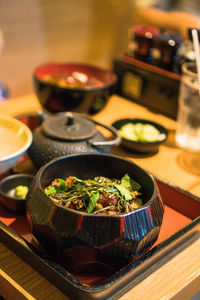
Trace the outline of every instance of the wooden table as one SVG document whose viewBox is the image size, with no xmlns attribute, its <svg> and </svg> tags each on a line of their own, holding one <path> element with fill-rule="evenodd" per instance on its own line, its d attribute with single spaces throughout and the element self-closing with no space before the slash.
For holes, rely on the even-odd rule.
<svg viewBox="0 0 200 300">
<path fill-rule="evenodd" d="M 110 100 L 107 106 L 99 114 L 94 117 L 99 122 L 109 125 L 117 119 L 127 117 L 139 117 L 157 121 L 161 124 L 167 127 L 170 133 L 167 142 L 159 148 L 159 152 L 152 156 L 142 155 L 138 155 L 125 151 L 118 147 L 114 148 L 114 153 L 126 156 L 127 157 L 148 171 L 164 180 L 184 189 L 200 197 L 200 154 L 190 153 L 176 147 L 174 136 L 176 127 L 176 123 L 175 121 L 160 114 L 156 114 L 143 107 L 118 96 L 114 95 Z M 33 113 L 39 109 L 41 109 L 39 102 L 34 94 L 30 94 L 25 96 L 9 100 L 0 105 L 0 113 L 4 113 L 13 116 L 19 116 L 28 113 Z"/>
<path fill-rule="evenodd" d="M 200 196 L 200 154 L 191 153 L 184 151 L 176 146 L 174 138 L 174 134 L 176 129 L 176 122 L 162 115 L 153 113 L 147 109 L 114 94 L 104 110 L 93 118 L 102 123 L 109 125 L 114 121 L 120 118 L 129 117 L 141 117 L 157 121 L 168 128 L 170 133 L 167 142 L 160 146 L 158 153 L 150 156 L 146 155 L 137 155 L 126 151 L 117 146 L 113 152 L 127 157 L 154 175 L 166 181 L 190 192 L 197 196 Z M 195 243 L 174 257 L 152 274 L 123 296 L 120 299 L 172 299 L 188 299 L 200 289 L 200 236 Z M 8 249 L 4 245 L 0 245 L 0 293 L 8 299 L 68 299 L 59 290 Z M 31 94 L 0 103 L 0 113 L 8 114 L 14 117 L 29 113 L 33 113 L 41 108 L 35 95 Z M 13 263 L 16 267 L 13 273 Z"/>
</svg>

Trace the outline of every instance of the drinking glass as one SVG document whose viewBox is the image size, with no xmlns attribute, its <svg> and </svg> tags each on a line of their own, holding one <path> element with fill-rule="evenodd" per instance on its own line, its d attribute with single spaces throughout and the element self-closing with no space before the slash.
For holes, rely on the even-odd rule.
<svg viewBox="0 0 200 300">
<path fill-rule="evenodd" d="M 198 83 L 197 71 L 195 63 L 191 62 L 188 62 L 182 65 L 182 77 L 180 86 L 179 97 L 178 111 L 177 120 L 177 124 L 176 139 L 177 145 L 187 150 L 196 151 L 200 151 L 200 87 Z"/>
</svg>

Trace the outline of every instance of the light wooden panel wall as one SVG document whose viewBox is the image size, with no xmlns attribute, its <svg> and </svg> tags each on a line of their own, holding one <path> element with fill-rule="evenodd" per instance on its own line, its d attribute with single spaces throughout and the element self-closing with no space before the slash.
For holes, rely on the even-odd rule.
<svg viewBox="0 0 200 300">
<path fill-rule="evenodd" d="M 6 83 L 10 91 L 10 97 L 21 95 L 27 93 L 32 92 L 33 88 L 32 83 L 32 73 L 35 67 L 41 63 L 52 61 L 77 61 L 86 62 L 110 68 L 113 57 L 125 49 L 127 41 L 127 30 L 132 24 L 132 10 L 131 1 L 111 0 L 47 0 L 0 0 L 0 26 L 3 31 L 5 41 L 5 45 L 0 57 L 0 80 Z"/>
</svg>

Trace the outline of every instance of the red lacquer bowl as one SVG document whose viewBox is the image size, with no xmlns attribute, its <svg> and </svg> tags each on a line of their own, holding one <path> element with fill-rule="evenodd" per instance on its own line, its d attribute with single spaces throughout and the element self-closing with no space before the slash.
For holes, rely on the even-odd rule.
<svg viewBox="0 0 200 300">
<path fill-rule="evenodd" d="M 67 111 L 74 111 L 94 115 L 104 108 L 111 95 L 115 92 L 117 77 L 113 72 L 99 67 L 81 63 L 48 63 L 37 67 L 34 71 L 33 79 L 34 83 L 35 91 L 42 106 L 48 111 L 52 113 Z M 84 75 L 89 79 L 87 80 L 95 79 L 99 81 L 101 85 L 90 84 L 89 86 L 69 86 L 61 85 L 59 82 L 53 83 L 45 79 L 49 76 L 59 76 L 62 74 L 69 76 L 74 74 L 74 72 Z"/>
</svg>

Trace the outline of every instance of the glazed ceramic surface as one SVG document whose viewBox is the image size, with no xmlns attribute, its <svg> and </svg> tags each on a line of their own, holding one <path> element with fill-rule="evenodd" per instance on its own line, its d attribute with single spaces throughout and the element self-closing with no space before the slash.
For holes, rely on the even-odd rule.
<svg viewBox="0 0 200 300">
<path fill-rule="evenodd" d="M 55 114 L 48 118 L 37 128 L 33 132 L 33 142 L 28 152 L 31 159 L 36 166 L 40 167 L 54 158 L 61 156 L 80 153 L 107 153 L 111 152 L 111 146 L 117 145 L 122 141 L 116 129 L 110 126 L 110 127 L 94 121 L 85 115 L 77 113 L 66 112 Z M 110 131 L 115 137 L 111 140 L 107 141 L 103 134 L 97 130 L 96 125 L 103 127 Z"/>
<path fill-rule="evenodd" d="M 159 233 L 162 222 L 164 210 L 163 204 L 155 181 L 153 177 L 131 161 L 113 155 L 103 154 L 81 154 L 63 157 L 52 161 L 40 169 L 35 177 L 30 191 L 27 198 L 27 218 L 31 226 L 33 234 L 40 243 L 44 246 L 47 251 L 63 257 L 67 256 L 67 251 L 83 245 L 87 245 L 98 250 L 104 254 L 128 259 L 139 255 L 144 252 L 155 243 Z M 127 214 L 115 215 L 99 215 L 83 213 L 67 208 L 57 204 L 46 195 L 43 190 L 55 178 L 63 178 L 71 175 L 84 179 L 93 178 L 100 175 L 111 178 L 120 178 L 127 173 L 141 184 L 144 204 L 142 208 Z"/>
<path fill-rule="evenodd" d="M 36 68 L 33 79 L 34 83 L 35 91 L 42 106 L 48 111 L 52 113 L 67 111 L 74 111 L 82 113 L 91 114 L 95 114 L 102 110 L 106 104 L 110 97 L 115 91 L 117 78 L 115 74 L 110 71 L 94 66 L 78 63 L 51 63 L 49 64 L 42 65 Z M 95 77 L 102 82 L 104 86 L 85 89 L 77 88 L 61 87 L 44 81 L 43 76 L 47 74 L 51 75 L 60 74 L 71 74 L 74 72 L 79 72 L 84 74 L 90 77 Z"/>
<path fill-rule="evenodd" d="M 4 173 L 12 167 L 26 151 L 29 147 L 32 141 L 32 134 L 30 130 L 25 124 L 14 118 L 6 115 L 1 114 L 0 117 L 0 135 L 1 139 L 0 148 L 0 174 Z"/>
<path fill-rule="evenodd" d="M 160 145 L 165 142 L 168 136 L 168 130 L 163 126 L 155 122 L 149 120 L 137 118 L 124 118 L 126 119 L 121 119 L 116 121 L 111 125 L 118 130 L 124 125 L 128 123 L 137 124 L 135 123 L 147 124 L 152 125 L 160 131 L 160 133 L 166 135 L 163 139 L 159 141 L 149 142 L 133 141 L 123 137 L 122 138 L 121 146 L 133 152 L 144 153 L 156 153 L 158 150 Z"/>
</svg>

